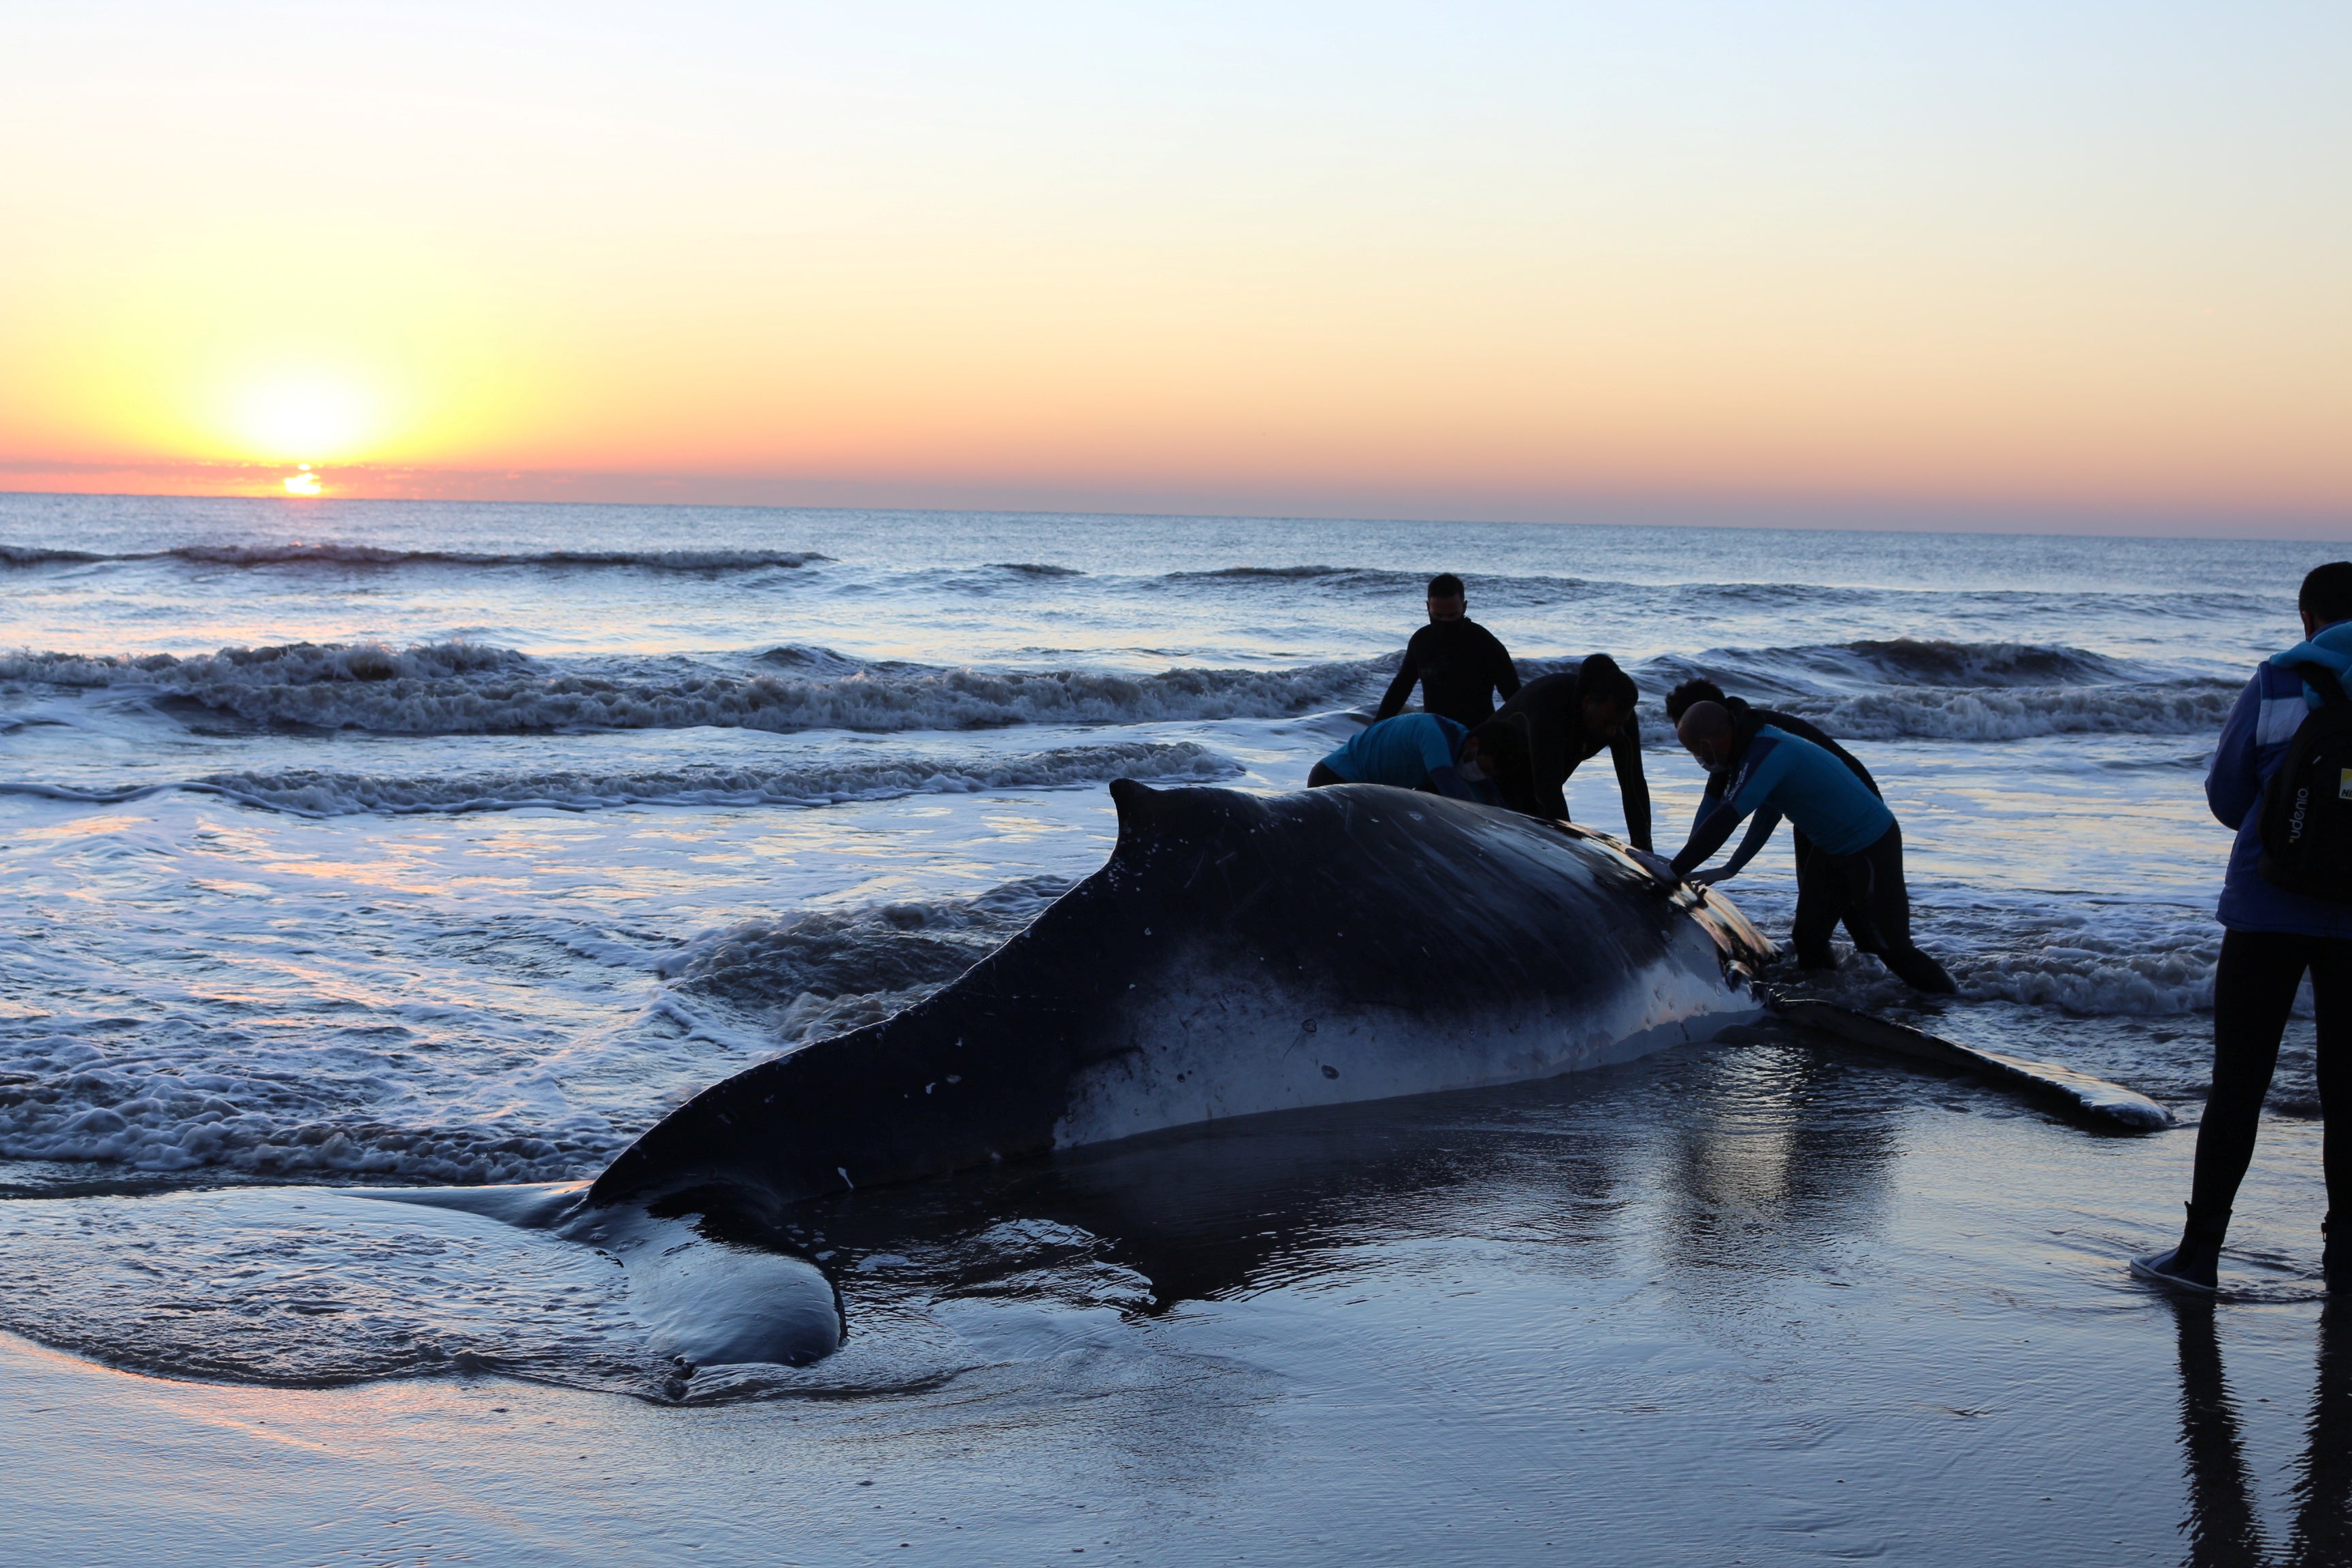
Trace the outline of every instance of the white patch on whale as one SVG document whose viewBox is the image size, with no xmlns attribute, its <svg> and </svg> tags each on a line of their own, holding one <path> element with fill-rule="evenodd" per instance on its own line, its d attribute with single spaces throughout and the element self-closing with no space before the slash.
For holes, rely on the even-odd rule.
<svg viewBox="0 0 2352 1568">
<path fill-rule="evenodd" d="M 1076 1076 L 1067 1110 L 1054 1127 L 1054 1145 L 1068 1148 L 1225 1118 L 1539 1079 L 1628 1062 L 1674 1046 L 1713 1038 L 1727 1026 L 1755 1022 L 1764 1012 L 1753 994 L 1726 989 L 1718 948 L 1695 923 L 1679 929 L 1668 956 L 1627 975 L 1610 992 L 1567 1004 L 1516 998 L 1466 1016 L 1444 1018 L 1374 1007 L 1338 1010 L 1291 990 L 1275 974 L 1251 976 L 1177 963 L 1171 984 L 1134 994 L 1129 1050 Z"/>
</svg>

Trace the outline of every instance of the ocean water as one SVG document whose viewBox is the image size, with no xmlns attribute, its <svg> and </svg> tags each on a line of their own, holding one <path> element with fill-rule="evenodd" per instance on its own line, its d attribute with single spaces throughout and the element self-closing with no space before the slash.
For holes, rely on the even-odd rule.
<svg viewBox="0 0 2352 1568">
<path fill-rule="evenodd" d="M 2294 588 L 2328 549 L 2294 543 L 1566 526 L 0 496 L 0 1327 L 105 1366 L 282 1390 L 438 1375 L 520 1377 L 687 1410 L 858 1398 L 998 1402 L 1063 1454 L 1085 1421 L 1160 1402 L 1298 1458 L 1257 1418 L 1301 1386 L 1419 1442 L 1471 1386 L 1574 1447 L 1564 1420 L 1670 1471 L 1682 1450 L 1642 1428 L 1644 1402 L 1720 1434 L 1764 1419 L 1784 1490 L 1769 1530 L 1720 1509 L 1656 1561 L 1891 1549 L 1919 1525 L 1815 1510 L 1844 1482 L 1786 1455 L 1884 1442 L 1920 1313 L 1946 1310 L 1996 1388 L 2012 1321 L 1979 1290 L 1938 1305 L 1939 1270 L 1963 1256 L 2035 1325 L 2067 1325 L 2075 1414 L 2007 1438 L 2018 1468 L 2099 1430 L 2097 1390 L 2137 1379 L 2156 1436 L 2069 1484 L 2144 1486 L 2149 1510 L 2100 1512 L 2060 1561 L 2162 1560 L 2183 1507 L 2169 1454 L 2175 1328 L 2118 1264 L 2168 1224 L 2204 1080 L 2223 832 L 2200 791 L 2210 742 L 2252 662 L 2294 639 Z M 1606 649 L 1636 677 L 1662 848 L 1680 841 L 1702 779 L 1664 731 L 1656 702 L 1688 674 L 1816 720 L 1864 757 L 1905 826 L 1918 938 L 1959 980 L 1959 998 L 1923 1005 L 1864 958 L 1814 989 L 1969 1042 L 2083 1067 L 2163 1100 L 2184 1131 L 2099 1142 L 1977 1089 L 1784 1035 L 1459 1103 L 1369 1109 L 1250 1146 L 1192 1142 L 1000 1184 L 959 1182 L 829 1221 L 851 1345 L 824 1367 L 680 1386 L 630 1341 L 631 1301 L 595 1268 L 327 1188 L 582 1180 L 689 1093 L 797 1041 L 877 1018 L 949 981 L 1101 862 L 1116 832 L 1105 784 L 1119 776 L 1286 790 L 1377 700 L 1436 570 L 1454 570 L 1528 677 Z M 2282 1365 L 2308 1352 L 2317 1244 L 2308 1000 L 2290 1033 L 2238 1266 Z M 1348 1297 L 1387 1302 L 1362 1353 L 1404 1364 L 1443 1318 L 1463 1383 L 1339 1394 Z M 1152 1560 L 1149 1476 L 1208 1474 L 1164 1411 L 1138 1421 L 1122 1541 Z M 1726 889 L 1769 932 L 1783 935 L 1793 894 L 1784 843 Z M 1843 1333 L 1873 1365 L 1865 1420 L 1825 1392 Z M 1534 1368 L 1592 1355 L 1592 1404 L 1534 1393 Z M 1622 828 L 1606 764 L 1570 781 L 1579 819 Z M 1545 1529 L 1625 1530 L 1652 1487 L 1576 1521 L 1553 1492 Z M 1314 1526 L 1377 1559 L 1352 1483 Z M 1987 1562 L 2015 1546 L 1996 1514 L 1937 1527 Z M 1447 1556 L 1425 1521 L 1377 1535 L 1404 1562 Z M 1511 1333 L 1560 1310 L 1593 1330 L 1576 1348 Z M 1935 1194 L 1974 1181 L 1975 1148 L 2014 1202 Z M 1775 1377 L 1808 1384 L 1814 1405 L 1759 1417 Z M 1887 1318 L 1839 1295 L 1854 1269 L 1880 1278 Z M 1930 1471 L 1891 1466 L 1879 1497 L 1925 1495 Z M 1504 1553 L 1559 1561 L 1538 1530 Z"/>
</svg>

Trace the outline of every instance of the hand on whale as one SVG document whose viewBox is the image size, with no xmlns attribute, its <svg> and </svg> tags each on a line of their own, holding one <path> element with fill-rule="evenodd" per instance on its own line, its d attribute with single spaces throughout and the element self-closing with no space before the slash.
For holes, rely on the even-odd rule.
<svg viewBox="0 0 2352 1568">
<path fill-rule="evenodd" d="M 1664 888 L 1671 889 L 1685 880 L 1675 873 L 1671 860 L 1652 851 L 1636 847 L 1625 849 L 1625 853 L 1631 857 Z"/>
<path fill-rule="evenodd" d="M 1214 787 L 1155 790 L 1125 779 L 1112 784 L 1120 836 L 1108 862 L 951 985 L 882 1023 L 807 1045 L 701 1092 L 643 1136 L 593 1184 L 591 1203 L 643 1202 L 710 1186 L 747 1189 L 780 1203 L 1222 1118 L 1544 1078 L 1630 1059 L 1760 1016 L 1749 975 L 1775 951 L 1726 900 L 1679 889 L 1668 898 L 1622 847 L 1582 830 L 1383 785 L 1347 784 L 1267 798 Z"/>
</svg>

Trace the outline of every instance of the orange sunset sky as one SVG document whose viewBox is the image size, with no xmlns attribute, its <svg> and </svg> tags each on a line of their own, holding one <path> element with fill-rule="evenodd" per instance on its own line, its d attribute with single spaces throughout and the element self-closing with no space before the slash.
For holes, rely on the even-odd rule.
<svg viewBox="0 0 2352 1568">
<path fill-rule="evenodd" d="M 2327 5 L 12 5 L 0 59 L 0 489 L 268 494 L 307 462 L 330 493 L 1549 519 L 1645 505 L 1736 521 L 1750 510 L 2170 531 L 2352 534 L 2352 6 Z"/>
</svg>

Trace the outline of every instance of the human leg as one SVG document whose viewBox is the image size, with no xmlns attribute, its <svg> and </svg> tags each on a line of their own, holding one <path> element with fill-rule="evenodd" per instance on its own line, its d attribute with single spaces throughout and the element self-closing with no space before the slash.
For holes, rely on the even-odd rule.
<svg viewBox="0 0 2352 1568">
<path fill-rule="evenodd" d="M 1835 856 L 1813 846 L 1803 862 L 1799 878 L 1799 898 L 1792 920 L 1791 940 L 1801 969 L 1833 969 L 1837 964 L 1829 940 L 1838 922 L 1857 901 L 1858 886 L 1868 875 L 1868 868 L 1860 856 Z"/>
<path fill-rule="evenodd" d="M 1895 825 L 1864 854 L 1872 870 L 1867 893 L 1867 923 L 1876 945 L 1868 945 L 1851 914 L 1846 922 L 1859 947 L 1874 952 L 1894 973 L 1915 989 L 1930 994 L 1951 994 L 1958 987 L 1939 963 L 1916 947 L 1911 940 L 1909 907 L 1899 825 Z"/>
<path fill-rule="evenodd" d="M 2315 939 L 2309 971 L 2313 984 L 2316 1019 L 2315 1057 L 2319 1096 L 2323 1117 L 2323 1162 L 2328 1202 L 2323 1269 L 2332 1289 L 2352 1290 L 2352 941 Z M 2339 1236 L 2335 1228 L 2340 1213 L 2347 1234 Z"/>
<path fill-rule="evenodd" d="M 2275 1068 L 2278 1048 L 2300 980 L 2310 958 L 2312 940 L 2287 933 L 2226 931 L 2216 974 L 2214 1007 L 2214 1065 L 2209 1094 L 2199 1131 L 2186 1226 L 2179 1247 L 2136 1264 L 2138 1272 L 2210 1290 L 2215 1287 L 2219 1255 L 2236 1193 L 2250 1163 L 2259 1127 L 2260 1111 Z"/>
</svg>

